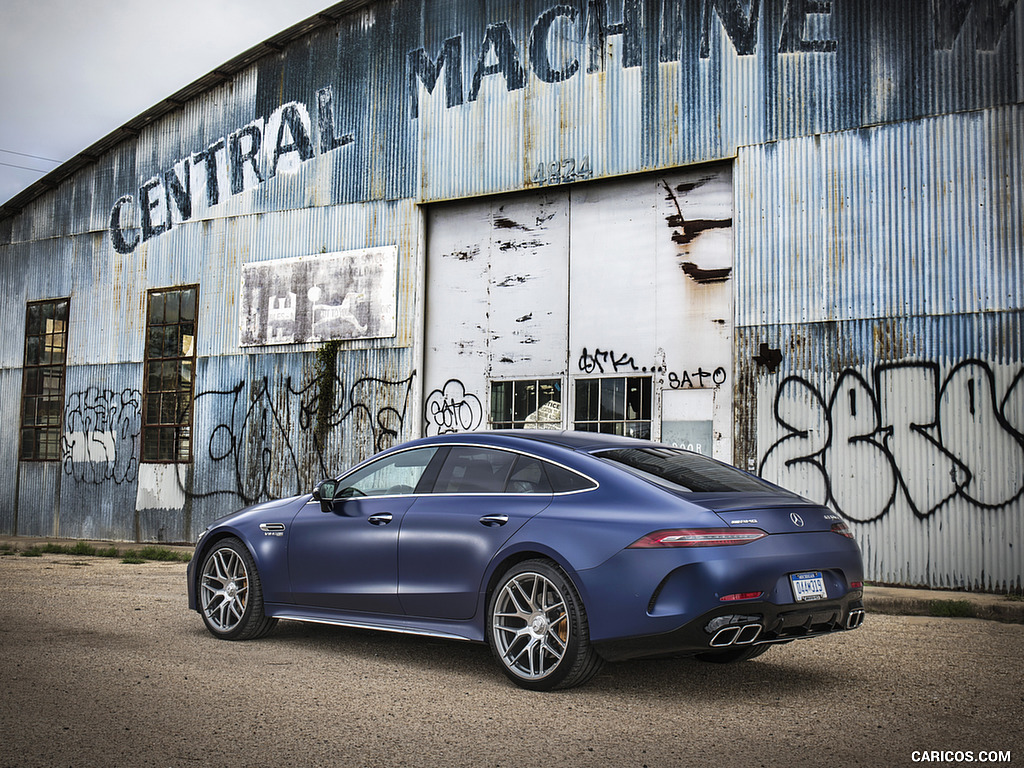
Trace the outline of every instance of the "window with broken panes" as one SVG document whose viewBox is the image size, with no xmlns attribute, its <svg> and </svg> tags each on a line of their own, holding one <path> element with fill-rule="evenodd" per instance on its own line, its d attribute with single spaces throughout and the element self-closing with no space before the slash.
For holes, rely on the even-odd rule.
<svg viewBox="0 0 1024 768">
<path fill-rule="evenodd" d="M 149 462 L 187 462 L 191 460 L 192 434 L 192 407 L 195 363 L 196 320 L 198 287 L 192 287 L 150 291 L 148 295 L 145 364 L 145 388 L 142 439 L 142 459 Z"/>
<path fill-rule="evenodd" d="M 562 385 L 560 379 L 551 379 L 539 380 L 524 380 L 491 382 L 491 395 L 490 424 L 493 429 L 562 429 Z"/>
<path fill-rule="evenodd" d="M 575 430 L 606 433 L 645 439 L 651 438 L 652 377 L 605 377 L 575 380 Z"/>
<path fill-rule="evenodd" d="M 57 460 L 61 458 L 61 443 L 68 330 L 69 298 L 28 303 L 26 316 L 20 452 L 21 460 Z"/>
</svg>

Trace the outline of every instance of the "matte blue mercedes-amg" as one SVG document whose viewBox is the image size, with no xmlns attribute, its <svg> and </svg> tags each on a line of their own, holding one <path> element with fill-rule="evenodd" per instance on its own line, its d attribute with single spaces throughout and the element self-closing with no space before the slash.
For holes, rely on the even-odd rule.
<svg viewBox="0 0 1024 768">
<path fill-rule="evenodd" d="M 747 473 L 698 454 L 650 442 L 595 433 L 521 430 L 455 434 L 416 440 L 382 452 L 335 479 L 323 480 L 311 494 L 257 505 L 215 522 L 201 535 L 188 570 L 188 602 L 218 639 L 237 640 L 260 637 L 281 618 L 488 643 L 506 676 L 525 689 L 546 690 L 576 686 L 591 678 L 606 661 L 661 655 L 691 655 L 708 662 L 732 662 L 755 658 L 776 644 L 857 628 L 863 620 L 861 552 L 839 515 Z"/>
</svg>

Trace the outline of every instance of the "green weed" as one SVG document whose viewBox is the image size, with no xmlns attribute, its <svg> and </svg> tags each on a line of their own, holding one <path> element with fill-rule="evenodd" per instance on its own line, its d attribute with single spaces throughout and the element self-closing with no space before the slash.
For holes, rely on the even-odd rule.
<svg viewBox="0 0 1024 768">
<path fill-rule="evenodd" d="M 114 546 L 99 548 L 80 540 L 73 545 L 63 545 L 50 542 L 34 545 L 18 553 L 17 548 L 5 544 L 0 554 L 18 554 L 24 557 L 40 557 L 46 554 L 55 554 L 112 558 L 123 557 L 122 563 L 139 564 L 149 561 L 166 562 L 190 562 L 192 553 L 178 552 L 165 547 L 147 546 L 135 551 L 123 552 Z"/>
<path fill-rule="evenodd" d="M 191 558 L 191 553 L 180 553 L 164 547 L 152 546 L 146 546 L 134 553 L 139 557 L 148 560 L 164 562 L 188 562 Z"/>
<path fill-rule="evenodd" d="M 930 616 L 955 618 L 958 617 L 975 617 L 975 612 L 972 603 L 966 600 L 932 600 L 929 604 L 929 612 Z"/>
</svg>

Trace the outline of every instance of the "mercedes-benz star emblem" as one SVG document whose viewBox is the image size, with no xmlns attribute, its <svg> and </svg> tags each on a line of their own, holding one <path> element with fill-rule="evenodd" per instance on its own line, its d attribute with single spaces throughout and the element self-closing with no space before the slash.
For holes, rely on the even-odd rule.
<svg viewBox="0 0 1024 768">
<path fill-rule="evenodd" d="M 804 523 L 802 518 L 799 514 L 795 513 L 791 513 L 790 517 L 795 526 L 799 527 L 803 527 Z"/>
</svg>

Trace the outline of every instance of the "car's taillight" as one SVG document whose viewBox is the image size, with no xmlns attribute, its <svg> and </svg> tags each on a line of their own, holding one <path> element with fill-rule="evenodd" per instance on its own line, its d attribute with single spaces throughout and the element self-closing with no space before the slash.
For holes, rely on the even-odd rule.
<svg viewBox="0 0 1024 768">
<path fill-rule="evenodd" d="M 720 597 L 720 601 L 740 601 L 757 599 L 762 597 L 764 593 L 762 592 L 745 592 L 741 593 L 738 593 L 727 595 Z"/>
<path fill-rule="evenodd" d="M 727 546 L 746 544 L 767 536 L 764 531 L 754 528 L 701 528 L 699 529 L 680 529 L 662 530 L 648 534 L 632 544 L 628 548 L 661 548 Z"/>
<path fill-rule="evenodd" d="M 863 582 L 859 581 L 854 581 L 850 583 L 851 590 L 852 589 L 861 589 L 863 586 Z"/>
<path fill-rule="evenodd" d="M 842 522 L 832 524 L 831 531 L 851 539 L 854 539 L 852 532 L 846 524 Z"/>
</svg>

